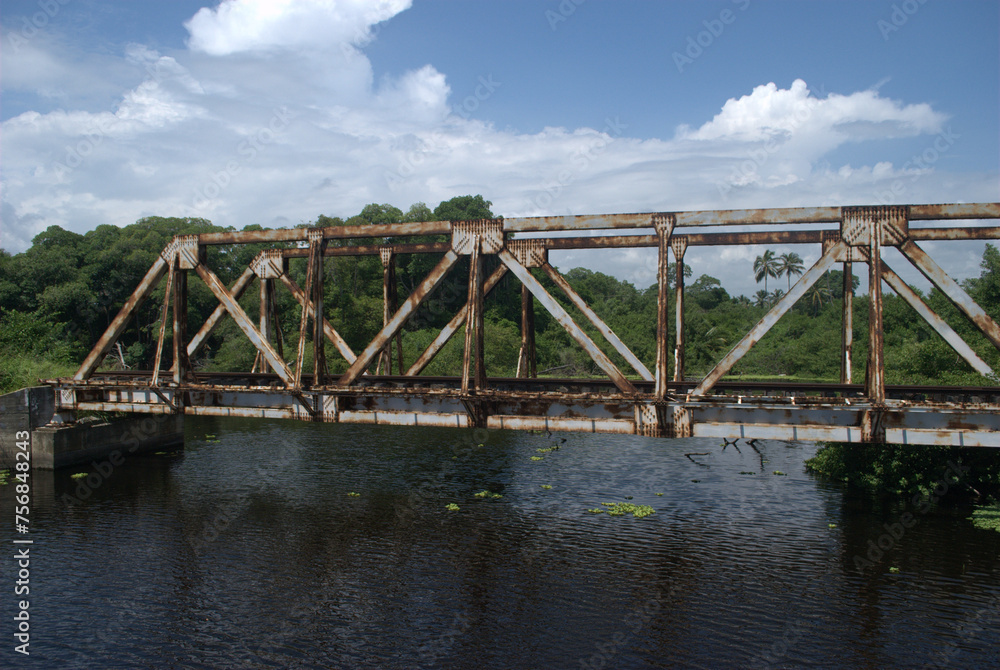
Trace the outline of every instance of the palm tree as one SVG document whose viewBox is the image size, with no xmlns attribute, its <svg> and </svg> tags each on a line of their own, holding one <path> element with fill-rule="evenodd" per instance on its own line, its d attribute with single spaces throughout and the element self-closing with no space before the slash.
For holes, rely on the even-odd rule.
<svg viewBox="0 0 1000 670">
<path fill-rule="evenodd" d="M 777 289 L 771 293 L 769 298 L 770 304 L 774 305 L 780 300 L 784 293 L 781 289 Z"/>
<path fill-rule="evenodd" d="M 770 295 L 767 291 L 762 289 L 757 291 L 754 297 L 754 305 L 758 307 L 766 307 L 769 305 Z"/>
<path fill-rule="evenodd" d="M 820 308 L 825 303 L 832 300 L 832 292 L 827 288 L 817 285 L 815 285 L 808 295 L 810 303 L 812 304 L 814 315 L 817 315 Z"/>
<path fill-rule="evenodd" d="M 778 260 L 778 275 L 785 274 L 788 280 L 788 287 L 790 290 L 790 278 L 792 274 L 799 276 L 802 274 L 804 269 L 803 260 L 799 255 L 793 252 L 789 252 L 781 255 Z"/>
<path fill-rule="evenodd" d="M 763 255 L 757 257 L 754 263 L 754 271 L 756 282 L 759 283 L 763 280 L 765 285 L 764 289 L 766 292 L 767 286 L 767 280 L 768 276 L 776 278 L 780 276 L 779 263 L 772 250 L 765 250 Z"/>
</svg>

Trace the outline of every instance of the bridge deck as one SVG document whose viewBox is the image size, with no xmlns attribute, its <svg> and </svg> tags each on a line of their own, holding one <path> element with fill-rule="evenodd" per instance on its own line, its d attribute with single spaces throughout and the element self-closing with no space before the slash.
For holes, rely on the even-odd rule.
<svg viewBox="0 0 1000 670">
<path fill-rule="evenodd" d="M 58 389 L 73 392 L 75 410 L 87 410 L 292 419 L 310 421 L 388 425 L 461 427 L 485 426 L 490 429 L 540 430 L 672 436 L 862 442 L 871 421 L 878 421 L 887 441 L 905 444 L 931 444 L 965 446 L 1000 446 L 1000 387 L 887 386 L 885 405 L 876 406 L 866 400 L 864 385 L 790 382 L 720 381 L 709 396 L 692 396 L 698 381 L 670 382 L 665 400 L 656 399 L 655 382 L 633 381 L 636 393 L 621 393 L 609 379 L 488 378 L 486 388 L 463 393 L 459 377 L 364 375 L 351 387 L 333 385 L 289 391 L 277 374 L 245 373 L 196 373 L 191 381 L 176 387 L 151 387 L 152 371 L 98 373 L 88 380 L 51 380 Z M 671 432 L 657 429 L 660 425 L 673 425 Z"/>
</svg>

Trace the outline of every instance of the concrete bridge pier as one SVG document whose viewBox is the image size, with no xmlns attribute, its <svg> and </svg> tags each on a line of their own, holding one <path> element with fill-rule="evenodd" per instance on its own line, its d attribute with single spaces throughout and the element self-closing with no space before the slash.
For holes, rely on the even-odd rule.
<svg viewBox="0 0 1000 670">
<path fill-rule="evenodd" d="M 184 445 L 183 415 L 140 415 L 109 421 L 93 420 L 89 417 L 73 423 L 53 423 L 56 406 L 53 387 L 47 386 L 27 388 L 0 396 L 0 468 L 12 468 L 16 466 L 17 454 L 21 450 L 17 443 L 24 443 L 24 432 L 30 434 L 31 467 L 35 469 L 56 469 L 105 459 L 116 452 L 123 458 L 132 454 Z M 60 412 L 59 418 L 66 416 Z"/>
</svg>

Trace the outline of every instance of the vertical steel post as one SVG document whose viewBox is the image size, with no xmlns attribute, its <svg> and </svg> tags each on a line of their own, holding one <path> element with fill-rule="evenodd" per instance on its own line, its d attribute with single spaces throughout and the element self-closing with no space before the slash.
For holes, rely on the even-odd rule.
<svg viewBox="0 0 1000 670">
<path fill-rule="evenodd" d="M 470 261 L 468 298 L 469 312 L 465 325 L 465 340 L 463 356 L 462 392 L 468 394 L 470 387 L 470 364 L 475 367 L 471 373 L 471 385 L 477 391 L 485 385 L 484 348 L 482 303 L 483 293 L 481 241 L 477 236 L 473 243 Z"/>
<path fill-rule="evenodd" d="M 190 369 L 190 362 L 188 358 L 186 337 L 187 315 L 187 270 L 179 269 L 175 272 L 174 282 L 173 311 L 173 331 L 174 383 L 182 384 Z"/>
<path fill-rule="evenodd" d="M 383 268 L 383 327 L 387 323 L 397 308 L 396 253 L 391 247 L 380 247 L 379 252 Z M 392 350 L 393 340 L 389 340 L 380 354 L 376 368 L 376 374 L 392 374 L 392 363 L 393 359 Z M 402 335 L 400 331 L 394 338 L 396 346 L 396 357 L 399 374 L 403 375 L 402 346 Z"/>
<path fill-rule="evenodd" d="M 304 292 L 306 297 L 302 304 L 296 365 L 294 380 L 295 389 L 301 388 L 301 382 L 304 370 L 305 342 L 309 316 L 310 296 L 313 290 L 313 285 L 315 270 L 315 254 L 311 252 L 314 242 L 310 234 L 310 244 L 307 265 L 307 272 Z"/>
<path fill-rule="evenodd" d="M 326 245 L 326 239 L 320 234 L 316 240 L 311 240 L 310 254 L 315 257 L 314 264 L 313 284 L 311 288 L 311 297 L 313 304 L 313 328 L 314 364 L 314 386 L 323 386 L 326 372 L 326 362 L 325 349 L 326 339 L 324 333 L 324 285 L 325 271 L 324 253 Z"/>
<path fill-rule="evenodd" d="M 151 382 L 151 386 L 157 386 L 159 382 L 159 376 L 161 364 L 163 348 L 165 337 L 166 324 L 169 313 L 170 298 L 173 291 L 173 285 L 176 272 L 177 258 L 176 253 L 172 258 L 169 267 L 167 284 L 164 293 L 164 299 L 161 312 L 161 317 L 153 372 Z"/>
<path fill-rule="evenodd" d="M 687 246 L 687 239 L 682 236 L 673 239 L 671 244 L 675 259 L 675 309 L 676 313 L 675 326 L 674 381 L 684 381 L 684 361 L 685 347 L 684 324 L 684 271 L 683 260 Z"/>
<path fill-rule="evenodd" d="M 669 368 L 667 349 L 668 345 L 668 305 L 669 283 L 668 268 L 670 241 L 676 218 L 672 215 L 654 215 L 654 223 L 658 240 L 658 269 L 657 338 L 655 384 L 655 394 L 657 399 L 662 400 L 666 397 Z"/>
<path fill-rule="evenodd" d="M 868 371 L 866 377 L 866 392 L 870 403 L 881 405 L 885 403 L 885 379 L 883 342 L 882 298 L 881 281 L 882 275 L 881 260 L 882 219 L 876 215 L 871 215 L 868 223 L 869 237 L 868 244 L 869 260 L 869 338 Z"/>
<path fill-rule="evenodd" d="M 843 262 L 843 299 L 842 338 L 841 370 L 840 379 L 841 384 L 852 384 L 853 317 L 853 299 L 854 295 L 852 261 Z"/>
<path fill-rule="evenodd" d="M 526 286 L 522 285 L 521 298 L 521 345 L 516 375 L 519 378 L 537 378 L 536 359 L 534 313 L 534 303 L 532 295 Z"/>
<path fill-rule="evenodd" d="M 271 302 L 271 287 L 273 280 L 261 277 L 259 280 L 260 296 L 260 318 L 259 322 L 261 335 L 264 340 L 270 342 L 272 334 L 272 328 L 271 313 L 272 309 Z M 261 372 L 266 373 L 270 371 L 269 365 L 258 352 L 258 357 L 261 358 Z"/>
</svg>

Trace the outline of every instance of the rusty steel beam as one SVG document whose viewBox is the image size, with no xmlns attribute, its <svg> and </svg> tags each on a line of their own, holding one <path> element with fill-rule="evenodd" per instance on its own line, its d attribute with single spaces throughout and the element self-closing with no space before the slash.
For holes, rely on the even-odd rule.
<svg viewBox="0 0 1000 670">
<path fill-rule="evenodd" d="M 959 227 L 916 228 L 909 228 L 909 238 L 917 241 L 946 240 L 977 240 L 1000 239 L 1000 227 Z"/>
<path fill-rule="evenodd" d="M 421 355 L 410 367 L 404 375 L 408 376 L 419 375 L 465 322 L 468 312 L 468 303 L 466 303 L 441 331 Z M 506 274 L 507 270 L 506 266 L 500 265 L 490 276 L 484 284 L 484 298 L 488 296 L 499 283 L 500 279 Z"/>
<path fill-rule="evenodd" d="M 187 328 L 187 300 L 188 296 L 187 285 L 188 270 L 178 268 L 174 280 L 173 313 L 173 330 L 172 335 L 174 364 L 172 367 L 174 383 L 179 385 L 187 378 L 191 376 L 192 370 L 190 362 L 187 356 L 186 334 Z"/>
<path fill-rule="evenodd" d="M 324 290 L 325 268 L 323 250 L 326 244 L 325 240 L 319 239 L 311 248 L 312 254 L 311 258 L 315 261 L 315 270 L 312 287 L 312 311 L 313 331 L 312 336 L 314 353 L 313 357 L 314 365 L 313 386 L 324 386 L 324 377 L 326 370 L 324 315 Z"/>
<path fill-rule="evenodd" d="M 564 292 L 571 302 L 585 317 L 605 339 L 633 368 L 645 381 L 653 381 L 653 376 L 648 369 L 640 360 L 603 321 L 559 273 L 556 269 L 547 262 L 540 266 L 547 276 Z"/>
<path fill-rule="evenodd" d="M 160 255 L 153 264 L 130 297 L 126 301 L 119 312 L 90 352 L 74 375 L 74 379 L 81 380 L 88 379 L 93 373 L 125 328 L 129 319 L 135 311 L 149 295 L 167 271 L 168 264 Z"/>
<path fill-rule="evenodd" d="M 271 343 L 273 326 L 272 320 L 273 302 L 273 279 L 262 278 L 259 279 L 259 289 L 260 311 L 259 329 L 263 340 Z M 271 370 L 265 360 L 261 360 L 261 372 L 266 373 Z M 262 358 L 258 353 L 258 357 Z"/>
<path fill-rule="evenodd" d="M 389 339 L 394 336 L 421 303 L 434 289 L 459 258 L 453 250 L 449 250 L 427 276 L 415 289 L 388 323 L 382 329 L 358 357 L 337 383 L 343 386 L 351 385 L 371 363 Z"/>
<path fill-rule="evenodd" d="M 984 376 L 992 374 L 992 370 L 976 353 L 945 321 L 926 305 L 916 293 L 887 265 L 883 261 L 882 268 L 882 277 L 890 287 L 912 307 L 971 367 Z"/>
<path fill-rule="evenodd" d="M 853 300 L 854 294 L 852 262 L 847 260 L 843 265 L 842 331 L 841 348 L 841 366 L 840 383 L 845 384 L 852 384 L 853 326 Z"/>
<path fill-rule="evenodd" d="M 1000 328 L 994 320 L 949 276 L 912 240 L 907 240 L 899 248 L 906 258 L 934 285 L 946 295 L 952 303 L 974 323 L 999 350 L 1000 348 Z"/>
<path fill-rule="evenodd" d="M 518 363 L 515 376 L 519 378 L 537 378 L 534 314 L 534 299 L 526 286 L 522 285 L 521 290 L 521 344 L 519 352 Z M 505 266 L 501 265 L 500 268 L 506 270 Z"/>
<path fill-rule="evenodd" d="M 680 236 L 672 241 L 671 245 L 675 256 L 675 310 L 676 314 L 675 327 L 674 381 L 683 381 L 684 377 L 685 344 L 684 323 L 684 282 L 683 261 L 687 245 L 686 236 Z"/>
<path fill-rule="evenodd" d="M 678 227 L 721 226 L 772 224 L 778 225 L 840 223 L 841 207 L 796 207 L 788 208 L 696 211 L 675 213 Z M 520 217 L 504 219 L 503 232 L 530 232 L 613 229 L 630 229 L 653 228 L 653 219 L 670 213 L 627 213 L 621 214 Z M 324 239 L 399 237 L 422 235 L 446 235 L 451 233 L 451 222 L 409 222 L 407 223 L 350 225 L 320 228 Z M 910 205 L 908 220 L 959 220 L 1000 218 L 1000 203 L 974 203 L 966 204 Z M 307 241 L 309 229 L 298 228 L 258 231 L 204 233 L 198 236 L 198 244 L 203 245 L 297 242 Z"/>
<path fill-rule="evenodd" d="M 206 285 L 223 305 L 240 328 L 286 385 L 290 387 L 294 386 L 295 381 L 292 373 L 270 343 L 264 340 L 261 334 L 235 298 L 216 275 L 202 263 L 195 266 L 195 271 Z"/>
<path fill-rule="evenodd" d="M 168 279 L 164 294 L 164 298 L 161 313 L 156 352 L 154 362 L 153 374 L 151 380 L 151 386 L 156 387 L 159 382 L 159 378 L 166 327 L 167 318 L 169 313 L 170 300 L 174 285 L 177 262 L 177 257 L 175 254 L 170 261 L 168 272 Z"/>
<path fill-rule="evenodd" d="M 737 232 L 684 233 L 689 246 L 763 245 L 817 244 L 822 242 L 824 233 L 836 230 L 832 227 L 828 229 L 791 230 L 774 230 Z M 568 250 L 622 248 L 653 248 L 657 246 L 657 236 L 652 234 L 626 234 L 622 235 L 605 235 L 558 237 L 530 237 L 549 250 Z M 909 232 L 912 240 L 981 240 L 1000 239 L 1000 227 L 979 226 L 975 227 L 950 227 L 911 228 Z M 447 242 L 411 244 L 393 244 L 392 249 L 398 254 L 444 253 L 451 245 Z M 384 244 L 329 247 L 323 253 L 327 256 L 354 256 L 377 255 Z M 295 248 L 281 251 L 284 258 L 307 258 L 309 249 Z"/>
<path fill-rule="evenodd" d="M 657 280 L 658 296 L 657 305 L 655 379 L 655 395 L 658 400 L 666 399 L 669 369 L 667 352 L 668 342 L 668 284 L 669 250 L 675 222 L 673 216 L 661 220 L 656 228 L 657 250 Z"/>
<path fill-rule="evenodd" d="M 214 330 L 221 319 L 227 312 L 224 306 L 219 303 L 205 322 L 188 344 L 187 351 L 189 359 L 194 356 Z M 253 280 L 255 275 L 251 268 L 247 268 L 236 281 L 230 291 L 236 300 L 240 299 Z"/>
<path fill-rule="evenodd" d="M 301 382 L 304 369 L 305 347 L 306 333 L 310 311 L 304 303 L 301 309 L 301 311 L 298 346 L 294 377 L 294 388 L 301 388 Z M 315 265 L 314 240 L 310 238 L 309 252 L 307 264 L 307 270 L 305 286 L 305 291 L 311 295 L 313 292 L 314 275 L 316 270 Z M 313 305 L 314 310 L 319 306 Z"/>
<path fill-rule="evenodd" d="M 960 204 L 938 204 L 908 205 L 908 221 L 921 220 L 954 220 L 993 219 L 1000 218 L 1000 203 L 974 203 Z"/>
<path fill-rule="evenodd" d="M 477 391 L 485 387 L 483 320 L 483 290 L 481 240 L 475 236 L 470 256 L 470 265 L 467 303 L 470 311 L 466 320 L 461 383 L 462 393 L 469 393 L 471 388 Z M 473 371 L 470 376 L 470 365 Z"/>
<path fill-rule="evenodd" d="M 869 401 L 877 405 L 885 404 L 884 342 L 881 279 L 881 245 L 883 222 L 879 217 L 871 216 L 867 223 L 869 228 L 868 235 L 869 241 L 867 257 L 869 273 L 869 333 L 868 362 L 866 372 L 866 393 Z"/>
<path fill-rule="evenodd" d="M 595 362 L 609 377 L 622 392 L 629 393 L 635 393 L 635 388 L 625 377 L 613 362 L 607 357 L 575 322 L 560 304 L 552 298 L 537 279 L 506 249 L 502 249 L 499 253 L 499 258 L 531 292 L 534 296 L 556 319 L 570 335 L 591 357 Z"/>
<path fill-rule="evenodd" d="M 694 396 L 703 396 L 742 358 L 805 293 L 833 264 L 837 255 L 846 251 L 847 247 L 843 241 L 839 241 L 827 250 L 821 257 L 792 287 L 751 330 L 706 376 L 690 394 Z"/>
<path fill-rule="evenodd" d="M 323 332 L 327 339 L 333 343 L 341 355 L 349 364 L 354 362 L 358 358 L 348 344 L 330 323 L 324 317 L 323 322 Z M 313 313 L 313 306 L 311 301 L 307 297 L 304 292 L 295 282 L 292 278 L 285 273 L 282 273 L 279 278 L 286 288 L 291 292 L 293 296 L 304 308 L 308 310 L 311 317 Z"/>
</svg>

